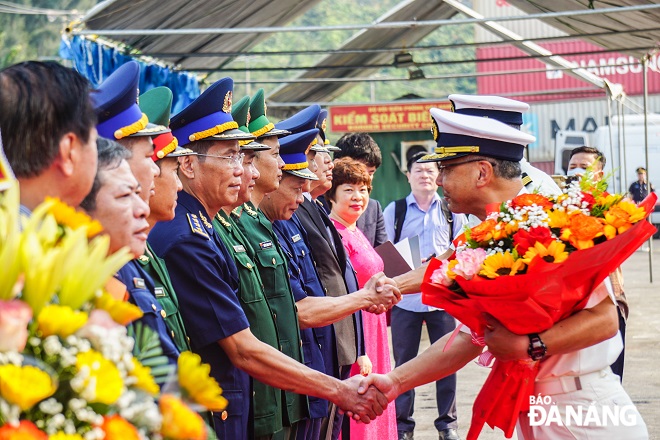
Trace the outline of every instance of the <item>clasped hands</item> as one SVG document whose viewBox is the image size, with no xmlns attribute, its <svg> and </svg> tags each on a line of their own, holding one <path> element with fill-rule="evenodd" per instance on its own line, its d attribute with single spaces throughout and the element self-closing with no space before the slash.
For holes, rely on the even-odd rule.
<svg viewBox="0 0 660 440">
<path fill-rule="evenodd" d="M 379 272 L 371 277 L 364 287 L 365 290 L 371 291 L 370 299 L 371 305 L 364 309 L 367 312 L 376 314 L 380 314 L 385 312 L 398 303 L 401 299 L 401 295 L 396 282 L 392 279 L 386 276 L 383 272 Z"/>
</svg>

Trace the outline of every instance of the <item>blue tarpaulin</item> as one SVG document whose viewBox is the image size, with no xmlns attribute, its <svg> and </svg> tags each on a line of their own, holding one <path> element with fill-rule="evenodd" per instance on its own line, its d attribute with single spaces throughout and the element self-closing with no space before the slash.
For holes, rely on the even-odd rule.
<svg viewBox="0 0 660 440">
<path fill-rule="evenodd" d="M 60 47 L 60 58 L 73 60 L 74 68 L 84 76 L 96 87 L 106 78 L 120 66 L 133 59 L 116 48 L 103 45 L 93 41 L 77 36 L 69 37 L 63 35 Z M 143 93 L 157 86 L 165 86 L 171 89 L 174 95 L 172 107 L 172 115 L 178 113 L 197 97 L 200 93 L 199 84 L 196 76 L 185 72 L 174 71 L 169 68 L 154 64 L 147 64 L 137 59 L 140 64 L 140 76 L 139 91 Z"/>
</svg>

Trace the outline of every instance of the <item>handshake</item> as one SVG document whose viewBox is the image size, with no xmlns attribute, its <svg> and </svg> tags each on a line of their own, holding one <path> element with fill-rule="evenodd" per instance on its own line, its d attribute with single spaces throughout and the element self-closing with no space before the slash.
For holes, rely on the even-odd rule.
<svg viewBox="0 0 660 440">
<path fill-rule="evenodd" d="M 339 393 L 339 401 L 335 402 L 340 409 L 344 411 L 348 417 L 352 417 L 353 419 L 367 424 L 383 413 L 387 407 L 388 403 L 395 399 L 398 394 L 394 382 L 388 375 L 375 374 L 371 374 L 367 377 L 359 376 L 354 376 L 341 382 L 341 389 Z"/>
<path fill-rule="evenodd" d="M 376 314 L 382 314 L 398 303 L 401 299 L 401 294 L 395 281 L 389 277 L 385 276 L 383 272 L 379 272 L 371 277 L 361 290 L 351 295 L 361 295 L 364 305 L 361 310 Z"/>
<path fill-rule="evenodd" d="M 396 396 L 392 382 L 386 375 L 371 374 L 366 377 L 358 375 L 341 382 L 338 402 L 335 402 L 339 408 L 346 412 L 348 416 L 367 424 L 383 413 L 388 405 Z M 350 295 L 361 295 L 364 302 L 362 310 L 376 314 L 382 314 L 398 303 L 401 299 L 401 294 L 395 281 L 380 272 L 372 276 L 360 291 L 356 292 Z"/>
</svg>

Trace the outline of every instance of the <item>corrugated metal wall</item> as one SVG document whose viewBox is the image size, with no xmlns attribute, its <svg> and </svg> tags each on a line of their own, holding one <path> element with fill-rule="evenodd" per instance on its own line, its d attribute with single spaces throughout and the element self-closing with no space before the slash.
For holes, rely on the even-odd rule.
<svg viewBox="0 0 660 440">
<path fill-rule="evenodd" d="M 526 38 L 533 38 L 563 36 L 567 34 L 538 20 L 519 20 L 515 21 L 497 22 L 505 27 Z M 504 0 L 473 0 L 473 9 L 481 14 L 485 17 L 504 17 L 526 15 L 522 11 L 510 5 Z M 500 38 L 487 31 L 483 27 L 476 25 L 475 41 L 483 42 L 500 41 Z"/>
</svg>

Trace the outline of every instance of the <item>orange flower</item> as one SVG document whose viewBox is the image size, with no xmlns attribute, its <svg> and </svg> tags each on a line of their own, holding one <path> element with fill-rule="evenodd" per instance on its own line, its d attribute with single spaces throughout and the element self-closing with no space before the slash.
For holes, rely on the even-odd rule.
<svg viewBox="0 0 660 440">
<path fill-rule="evenodd" d="M 94 220 L 85 213 L 77 210 L 61 201 L 57 198 L 46 197 L 45 201 L 51 204 L 49 211 L 59 225 L 67 226 L 74 230 L 80 227 L 87 227 L 87 237 L 89 238 L 93 237 L 103 231 L 103 228 L 99 222 Z"/>
<path fill-rule="evenodd" d="M 0 440 L 48 440 L 48 435 L 44 432 L 38 429 L 32 422 L 22 419 L 17 427 L 7 424 L 1 427 L 0 428 Z"/>
<path fill-rule="evenodd" d="M 594 217 L 584 215 L 580 212 L 577 212 L 570 216 L 569 225 L 562 230 L 560 239 L 564 241 L 568 241 L 578 250 L 590 248 L 594 246 L 593 239 L 604 234 L 604 227 L 600 220 Z"/>
<path fill-rule="evenodd" d="M 513 208 L 517 208 L 535 205 L 542 207 L 546 209 L 552 208 L 553 204 L 549 199 L 542 195 L 538 194 L 521 194 L 516 197 L 511 201 L 511 205 Z"/>
<path fill-rule="evenodd" d="M 497 223 L 494 219 L 488 219 L 477 225 L 470 230 L 470 239 L 480 243 L 487 242 L 493 239 L 493 234 L 495 230 Z"/>
<path fill-rule="evenodd" d="M 111 416 L 105 416 L 101 428 L 105 434 L 105 440 L 140 440 L 139 434 L 136 428 L 129 422 L 118 415 Z"/>
<path fill-rule="evenodd" d="M 166 438 L 180 440 L 206 440 L 206 426 L 201 416 L 189 408 L 180 400 L 174 396 L 165 394 L 160 397 L 159 405 L 163 418 L 161 430 L 161 434 Z"/>
</svg>

